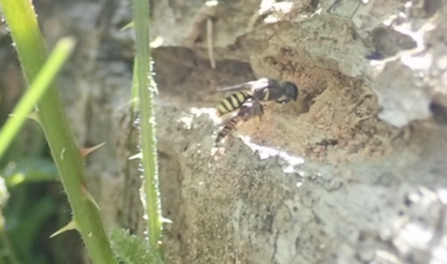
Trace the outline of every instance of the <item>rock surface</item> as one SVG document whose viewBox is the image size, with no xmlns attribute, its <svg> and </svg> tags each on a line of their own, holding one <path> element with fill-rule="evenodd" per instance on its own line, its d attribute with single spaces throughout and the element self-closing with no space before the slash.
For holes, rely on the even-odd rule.
<svg viewBox="0 0 447 264">
<path fill-rule="evenodd" d="M 178 190 L 162 198 L 165 215 L 175 223 L 166 227 L 166 253 L 170 263 L 384 263 L 445 263 L 444 226 L 445 204 L 442 186 L 446 183 L 446 167 L 441 158 L 447 146 L 441 102 L 446 92 L 446 83 L 440 78 L 445 72 L 446 44 L 439 39 L 445 30 L 447 9 L 445 3 L 426 1 L 402 3 L 376 0 L 363 5 L 356 1 L 290 1 L 286 2 L 262 1 L 230 1 L 207 8 L 205 2 L 173 1 L 170 6 L 154 6 L 154 12 L 177 14 L 163 19 L 154 17 L 152 36 L 165 40 L 154 51 L 157 78 L 163 102 L 175 102 L 175 106 L 159 108 L 159 119 L 162 189 Z M 259 128 L 249 123 L 238 129 L 238 134 L 251 136 L 250 144 L 233 137 L 227 140 L 223 153 L 212 153 L 213 138 L 203 135 L 212 128 L 207 112 L 191 114 L 187 107 L 214 107 L 222 96 L 212 92 L 216 87 L 250 80 L 256 77 L 271 77 L 295 82 L 300 89 L 300 101 L 286 105 L 269 105 Z M 213 56 L 217 63 L 216 70 L 211 69 L 207 25 L 208 18 L 212 21 Z M 175 26 L 169 31 L 164 30 L 165 22 Z M 264 14 L 256 15 L 257 10 L 264 10 Z"/>
</svg>

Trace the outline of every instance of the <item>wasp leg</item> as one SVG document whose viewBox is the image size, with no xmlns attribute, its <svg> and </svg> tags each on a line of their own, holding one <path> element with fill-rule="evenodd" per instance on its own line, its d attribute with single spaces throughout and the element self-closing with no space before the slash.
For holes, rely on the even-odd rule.
<svg viewBox="0 0 447 264">
<path fill-rule="evenodd" d="M 370 97 L 374 100 L 377 100 L 377 96 L 374 92 L 369 89 L 365 87 L 360 88 L 364 90 L 364 91 L 358 98 L 357 103 L 356 103 L 348 110 L 351 112 L 356 108 L 363 103 L 366 98 Z"/>
<path fill-rule="evenodd" d="M 255 125 L 258 132 L 260 128 L 260 124 L 262 120 L 262 117 L 261 116 L 257 116 L 257 118 L 255 118 Z"/>
<path fill-rule="evenodd" d="M 413 127 L 411 124 L 408 124 L 408 125 L 398 129 L 397 132 L 393 133 L 390 140 L 394 142 L 395 141 L 400 138 L 401 138 L 405 141 L 403 142 L 408 142 L 411 137 L 413 133 L 414 128 Z"/>
<path fill-rule="evenodd" d="M 359 124 L 360 123 L 363 121 L 374 118 L 376 117 L 373 115 L 369 115 L 367 116 L 361 117 L 356 119 L 356 120 L 353 121 L 352 126 L 353 127 L 357 127 Z"/>
<path fill-rule="evenodd" d="M 256 133 L 258 138 L 260 138 L 261 134 L 259 133 L 261 132 L 260 128 L 260 124 L 262 120 L 262 116 L 258 116 L 257 120 L 256 118 L 258 124 L 257 125 L 257 131 Z"/>
</svg>

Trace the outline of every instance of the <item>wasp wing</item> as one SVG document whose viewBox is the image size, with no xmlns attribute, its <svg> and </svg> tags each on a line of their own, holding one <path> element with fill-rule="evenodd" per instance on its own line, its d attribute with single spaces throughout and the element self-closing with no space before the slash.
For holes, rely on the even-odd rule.
<svg viewBox="0 0 447 264">
<path fill-rule="evenodd" d="M 217 91 L 220 92 L 240 91 L 245 90 L 256 90 L 266 88 L 269 86 L 269 79 L 265 78 L 260 78 L 262 79 L 258 79 L 258 80 L 240 84 L 235 85 L 226 87 L 218 88 Z"/>
<path fill-rule="evenodd" d="M 216 129 L 220 127 L 223 127 L 224 126 L 237 116 L 237 113 L 232 113 L 232 115 L 224 119 L 218 124 L 215 127 Z"/>
</svg>

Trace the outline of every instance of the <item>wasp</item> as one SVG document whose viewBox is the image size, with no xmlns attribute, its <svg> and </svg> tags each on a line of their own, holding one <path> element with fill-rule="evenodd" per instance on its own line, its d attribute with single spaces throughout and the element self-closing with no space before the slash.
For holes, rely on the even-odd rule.
<svg viewBox="0 0 447 264">
<path fill-rule="evenodd" d="M 222 124 L 224 125 L 222 129 L 218 134 L 216 140 L 216 144 L 220 142 L 223 139 L 240 124 L 249 120 L 256 117 L 261 117 L 264 113 L 263 105 L 259 101 L 252 98 L 248 98 L 241 106 L 237 114 L 226 121 Z"/>
<path fill-rule="evenodd" d="M 299 92 L 296 85 L 288 81 L 283 82 L 267 78 L 262 78 L 257 80 L 232 86 L 217 89 L 218 92 L 223 92 L 238 91 L 224 98 L 217 108 L 220 116 L 236 110 L 242 106 L 248 99 L 252 99 L 260 101 L 276 101 L 277 103 L 284 104 L 292 100 L 296 101 Z"/>
</svg>

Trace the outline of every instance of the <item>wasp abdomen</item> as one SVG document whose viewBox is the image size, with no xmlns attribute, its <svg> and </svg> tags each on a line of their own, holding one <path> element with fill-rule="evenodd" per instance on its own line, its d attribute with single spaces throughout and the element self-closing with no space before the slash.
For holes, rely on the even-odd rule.
<svg viewBox="0 0 447 264">
<path fill-rule="evenodd" d="M 261 117 L 264 113 L 262 104 L 257 100 L 253 98 L 248 98 L 242 105 L 237 115 L 233 117 L 227 122 L 219 133 L 216 139 L 216 143 L 218 143 L 227 136 L 230 132 L 236 128 L 239 123 L 245 122 L 257 116 Z"/>
<path fill-rule="evenodd" d="M 233 94 L 224 98 L 219 105 L 218 108 L 219 115 L 223 115 L 227 113 L 231 112 L 241 107 L 241 106 L 247 99 L 251 97 L 250 95 L 244 92 L 237 92 Z"/>
<path fill-rule="evenodd" d="M 236 116 L 228 122 L 218 134 L 216 139 L 216 143 L 220 142 L 223 139 L 236 127 L 241 118 L 237 116 Z"/>
</svg>

